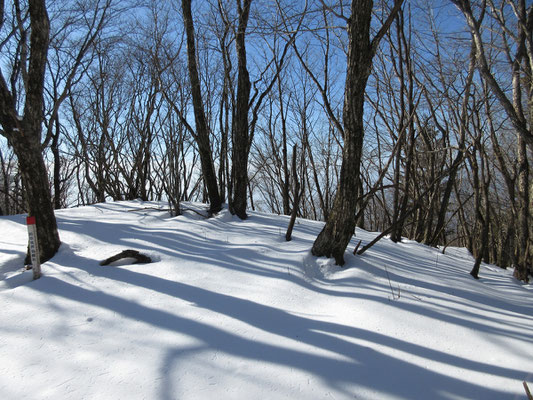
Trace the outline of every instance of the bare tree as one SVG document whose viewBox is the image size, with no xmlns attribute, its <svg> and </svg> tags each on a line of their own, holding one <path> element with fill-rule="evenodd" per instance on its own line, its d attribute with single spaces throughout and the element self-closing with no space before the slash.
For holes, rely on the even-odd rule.
<svg viewBox="0 0 533 400">
<path fill-rule="evenodd" d="M 207 189 L 210 205 L 210 212 L 214 213 L 219 212 L 222 206 L 222 202 L 217 182 L 216 174 L 211 154 L 211 148 L 209 136 L 209 130 L 203 103 L 199 76 L 198 72 L 194 25 L 191 10 L 191 0 L 182 0 L 182 7 L 183 17 L 187 39 L 187 50 L 189 77 L 191 82 L 191 88 L 196 127 L 196 132 L 195 136 L 200 156 L 202 167 L 202 171 Z"/>
<path fill-rule="evenodd" d="M 57 9 L 53 10 L 52 22 L 55 22 L 51 39 L 50 52 L 47 65 L 49 86 L 45 87 L 49 100 L 46 134 L 43 147 L 50 146 L 54 162 L 53 170 L 54 208 L 58 209 L 63 206 L 61 199 L 65 197 L 61 190 L 65 185 L 65 180 L 62 176 L 62 159 L 60 150 L 61 138 L 60 108 L 75 84 L 81 80 L 92 60 L 94 54 L 90 54 L 104 27 L 111 17 L 113 0 L 97 0 L 88 7 L 89 3 L 65 4 L 56 5 Z"/>
<path fill-rule="evenodd" d="M 373 0 L 352 1 L 350 18 L 343 17 L 347 23 L 348 42 L 347 69 L 343 113 L 344 137 L 343 157 L 336 197 L 333 207 L 325 226 L 313 244 L 312 251 L 313 255 L 320 256 L 333 257 L 338 265 L 344 265 L 344 252 L 355 230 L 356 220 L 356 211 L 360 176 L 359 176 L 364 134 L 363 117 L 363 112 L 366 84 L 372 68 L 372 61 L 381 40 L 393 21 L 401 6 L 403 0 L 396 0 L 393 9 L 375 36 L 371 40 L 370 24 L 372 16 Z"/>
<path fill-rule="evenodd" d="M 47 171 L 42 154 L 41 145 L 41 138 L 43 118 L 43 95 L 49 36 L 49 21 L 44 0 L 28 0 L 29 28 L 24 26 L 23 10 L 20 9 L 19 2 L 15 1 L 15 25 L 18 32 L 14 35 L 18 40 L 19 58 L 12 63 L 13 69 L 11 73 L 10 82 L 15 83 L 18 74 L 22 75 L 24 93 L 18 93 L 14 83 L 10 89 L 2 73 L 0 73 L 0 122 L 3 129 L 1 133 L 11 144 L 17 157 L 26 195 L 29 214 L 37 218 L 37 233 L 41 262 L 47 261 L 54 256 L 60 245 L 58 230 L 52 204 Z M 4 1 L 0 0 L 0 24 L 4 25 Z M 19 110 L 19 102 L 23 100 L 24 106 Z M 29 44 L 27 40 L 28 28 L 29 30 Z"/>
<path fill-rule="evenodd" d="M 463 14 L 469 27 L 475 45 L 478 70 L 500 103 L 517 133 L 517 148 L 519 169 L 518 180 L 519 211 L 517 228 L 519 247 L 519 256 L 514 274 L 517 279 L 528 281 L 528 265 L 531 261 L 529 231 L 530 218 L 529 211 L 529 166 L 526 145 L 533 149 L 533 134 L 531 130 L 533 106 L 533 81 L 530 74 L 533 69 L 533 38 L 531 34 L 533 26 L 533 6 L 526 7 L 525 0 L 501 2 L 499 6 L 492 0 L 488 2 L 491 15 L 499 24 L 506 57 L 511 68 L 512 91 L 512 100 L 508 97 L 491 68 L 481 30 L 483 21 L 487 13 L 487 2 L 483 1 L 480 8 L 479 15 L 475 16 L 470 0 L 452 0 Z M 507 6 L 511 7 L 516 21 L 516 32 L 512 31 L 507 22 L 505 10 Z M 525 113 L 522 100 L 523 92 L 522 84 L 523 80 L 526 86 L 525 91 L 528 99 L 527 104 L 530 113 Z M 509 36 L 514 41 L 513 45 L 508 44 Z"/>
<path fill-rule="evenodd" d="M 268 61 L 266 66 L 259 71 L 260 77 L 252 84 L 248 67 L 248 59 L 246 47 L 246 33 L 252 0 L 237 0 L 237 24 L 235 38 L 235 42 L 237 61 L 237 86 L 235 108 L 233 113 L 232 134 L 233 140 L 231 176 L 233 192 L 230 200 L 230 210 L 241 219 L 247 219 L 246 213 L 249 183 L 248 176 L 248 160 L 260 111 L 264 100 L 276 83 L 283 67 L 289 49 L 299 28 L 289 34 L 282 49 L 278 49 L 278 32 L 273 31 L 272 59 Z M 303 11 L 296 25 L 301 26 L 307 5 L 306 1 Z M 270 71 L 271 75 L 268 79 L 263 77 Z M 263 88 L 258 87 L 260 82 L 264 83 Z"/>
</svg>

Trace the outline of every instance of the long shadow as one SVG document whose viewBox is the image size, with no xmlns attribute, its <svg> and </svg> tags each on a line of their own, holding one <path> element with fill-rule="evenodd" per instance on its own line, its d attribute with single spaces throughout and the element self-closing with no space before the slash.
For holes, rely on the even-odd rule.
<svg viewBox="0 0 533 400">
<path fill-rule="evenodd" d="M 190 335 L 203 341 L 206 346 L 190 351 L 218 350 L 240 357 L 274 363 L 300 369 L 320 377 L 333 387 L 352 384 L 406 397 L 412 394 L 412 385 L 420 387 L 421 398 L 444 398 L 446 393 L 469 398 L 499 398 L 512 397 L 508 392 L 493 390 L 423 368 L 353 342 L 359 340 L 375 343 L 449 366 L 520 380 L 527 375 L 525 371 L 486 364 L 451 355 L 364 329 L 319 321 L 291 314 L 279 309 L 231 296 L 125 269 L 101 269 L 93 261 L 81 258 L 74 268 L 84 269 L 89 273 L 166 294 L 195 304 L 200 307 L 244 322 L 273 335 L 277 335 L 336 353 L 340 358 L 309 354 L 269 343 L 259 343 L 212 326 L 137 304 L 112 295 L 80 288 L 51 277 L 45 277 L 52 285 L 32 285 L 35 289 L 109 309 L 128 317 L 141 320 L 156 327 Z M 211 261 L 215 266 L 259 275 L 290 280 L 309 289 L 331 295 L 357 297 L 386 303 L 386 297 L 382 297 L 327 289 L 311 283 L 306 279 L 285 273 L 287 264 L 280 263 L 279 256 L 258 255 L 256 249 L 263 248 L 273 251 L 268 245 L 245 243 L 249 250 L 243 250 L 242 244 L 229 244 L 220 238 L 204 237 L 200 233 L 180 230 L 169 224 L 169 229 L 131 226 L 127 224 L 110 224 L 102 229 L 102 222 L 89 221 L 81 225 L 73 219 L 64 218 L 63 230 L 71 230 L 77 233 L 98 232 L 94 239 L 121 246 L 131 246 L 130 238 L 135 237 L 138 249 L 155 251 L 170 257 L 178 257 L 203 263 Z M 503 326 L 499 328 L 478 322 L 468 322 L 469 313 L 464 312 L 464 319 L 457 317 L 458 309 L 453 309 L 454 315 L 428 309 L 413 303 L 401 303 L 402 309 L 493 334 L 508 335 L 512 332 Z M 476 300 L 470 306 L 480 305 L 488 298 L 471 292 L 413 278 L 407 279 L 393 273 L 393 279 L 446 295 Z M 202 222 L 204 226 L 223 224 L 229 235 L 250 232 L 257 234 L 255 223 L 270 223 L 268 217 L 253 217 L 241 224 L 230 224 L 214 219 Z M 183 358 L 183 349 L 177 348 L 168 350 L 163 371 L 169 371 Z M 161 389 L 161 398 L 171 398 L 174 391 L 170 374 Z M 271 239 L 279 236 L 279 225 L 269 225 L 261 231 Z M 418 258 L 407 255 L 403 267 L 407 269 L 411 263 L 419 262 Z M 367 283 L 373 288 L 386 292 L 382 284 Z M 381 371 L 395 371 L 395 377 L 384 377 Z M 494 306 L 504 310 L 508 303 L 497 301 Z M 532 341 L 531 336 L 517 334 L 521 340 Z M 530 307 L 522 306 L 518 311 L 528 313 Z M 293 268 L 302 267 L 292 263 Z M 368 264 L 367 269 L 376 268 Z M 494 317 L 493 322 L 501 322 Z"/>
<path fill-rule="evenodd" d="M 97 236 L 98 240 L 103 241 L 109 244 L 124 247 L 133 247 L 139 250 L 155 253 L 171 257 L 181 257 L 193 262 L 209 263 L 221 267 L 267 277 L 281 278 L 286 270 L 286 264 L 280 262 L 278 249 L 268 245 L 251 243 L 246 245 L 226 243 L 223 239 L 207 238 L 197 232 L 183 231 L 178 228 L 173 228 L 164 229 L 159 227 L 155 228 L 146 227 L 138 228 L 126 224 L 104 223 L 96 221 L 90 221 L 76 226 L 71 224 L 66 227 L 62 226 L 62 230 L 70 230 L 76 233 L 93 232 L 99 229 L 104 233 Z M 261 260 L 273 268 L 261 268 L 258 263 L 251 261 L 257 258 L 256 248 L 262 248 L 266 251 L 277 255 L 277 257 L 271 256 L 266 253 L 261 255 Z M 134 244 L 130 241 L 132 237 L 136 238 Z"/>
<path fill-rule="evenodd" d="M 533 343 L 533 329 L 531 313 L 531 308 L 517 305 L 513 305 L 513 312 L 507 311 L 505 307 L 510 305 L 500 300 L 493 300 L 492 309 L 482 301 L 487 301 L 487 297 L 456 288 L 449 288 L 444 285 L 434 284 L 416 278 L 416 275 L 408 279 L 391 271 L 387 271 L 388 276 L 382 276 L 397 284 L 408 284 L 420 288 L 430 290 L 429 295 L 431 299 L 421 301 L 421 303 L 438 301 L 438 306 L 442 311 L 411 303 L 402 303 L 401 308 L 406 310 L 461 326 L 467 326 L 477 331 L 517 338 L 524 341 Z M 370 270 L 376 268 L 361 258 L 359 265 Z M 522 334 L 513 329 L 513 326 L 530 332 Z M 492 313 L 495 317 L 490 317 L 486 314 L 479 314 L 476 310 Z M 516 320 L 514 323 L 501 317 L 505 316 L 512 317 Z M 464 300 L 470 297 L 474 297 L 470 301 Z M 473 281 L 474 285 L 479 283 Z M 470 307 L 471 311 L 465 308 Z M 453 301 L 450 296 L 454 296 Z M 492 321 L 494 325 L 488 323 Z"/>
<path fill-rule="evenodd" d="M 501 399 L 514 397 L 511 393 L 486 387 L 441 374 L 353 342 L 358 339 L 415 354 L 423 358 L 456 367 L 519 380 L 524 378 L 526 372 L 477 362 L 451 355 L 363 329 L 296 316 L 285 311 L 247 300 L 217 293 L 189 285 L 131 271 L 120 269 L 113 272 L 109 277 L 133 285 L 155 290 L 195 304 L 200 307 L 243 321 L 269 333 L 331 351 L 342 357 L 328 357 L 274 345 L 275 339 L 268 342 L 258 342 L 214 326 L 195 321 L 164 311 L 145 306 L 101 291 L 93 291 L 70 284 L 53 277 L 44 276 L 39 284 L 30 285 L 35 290 L 111 310 L 125 317 L 144 322 L 158 328 L 185 334 L 202 341 L 210 349 L 251 360 L 261 361 L 299 369 L 322 379 L 333 389 L 354 385 L 401 397 L 409 398 L 415 385 L 421 398 L 447 398 L 449 394 L 465 398 Z M 176 348 L 168 351 L 161 370 L 168 372 L 160 389 L 160 399 L 172 399 L 176 393 L 170 373 L 175 365 L 180 362 L 181 348 Z M 383 375 L 388 371 L 394 371 L 394 376 Z"/>
<path fill-rule="evenodd" d="M 265 248 L 273 254 L 280 249 L 263 244 L 246 243 L 246 247 L 240 244 L 228 244 L 222 238 L 205 237 L 196 232 L 182 230 L 178 227 L 170 225 L 168 229 L 132 226 L 128 224 L 111 224 L 107 227 L 102 228 L 103 221 L 92 221 L 82 224 L 71 221 L 67 226 L 62 225 L 62 229 L 72 230 L 77 233 L 92 232 L 99 232 L 98 239 L 115 245 L 132 246 L 127 240 L 131 237 L 142 240 L 144 244 L 135 243 L 136 247 L 142 250 L 153 251 L 172 257 L 184 257 L 189 261 L 208 263 L 235 271 L 291 281 L 305 288 L 325 294 L 334 296 L 364 298 L 381 302 L 387 301 L 386 293 L 388 289 L 375 283 L 368 283 L 374 289 L 384 293 L 383 297 L 365 295 L 348 291 L 330 290 L 320 285 L 314 285 L 300 276 L 287 274 L 287 265 L 296 270 L 302 266 L 286 261 L 280 262 L 279 253 L 272 257 L 267 254 L 258 254 L 255 248 Z M 499 335 L 511 336 L 533 343 L 533 335 L 521 334 L 511 329 L 509 321 L 504 321 L 494 318 L 489 318 L 495 325 L 473 320 L 477 315 L 462 308 L 449 308 L 448 312 L 435 310 L 413 303 L 401 303 L 402 309 L 462 326 L 468 326 L 476 330 Z M 450 296 L 454 296 L 454 302 L 460 303 L 464 297 L 473 301 L 463 303 L 472 308 L 482 308 L 487 298 L 470 291 L 429 282 L 416 278 L 417 274 L 411 273 L 408 279 L 389 271 L 389 275 L 394 282 L 409 284 L 432 291 L 431 297 L 449 302 Z M 229 235 L 233 233 L 241 235 L 248 230 L 257 236 L 257 224 L 271 224 L 278 221 L 272 217 L 254 215 L 242 223 L 231 224 L 213 218 L 202 222 L 207 231 L 211 224 L 223 228 Z M 390 254 L 391 250 L 402 253 L 395 258 L 395 263 L 406 268 L 420 264 L 421 260 L 396 246 L 387 246 L 385 254 Z M 357 267 L 377 273 L 376 268 L 365 260 L 369 257 L 356 257 Z M 273 237 L 278 237 L 278 227 L 274 225 L 262 225 L 262 232 Z M 491 305 L 505 313 L 505 308 L 509 304 L 498 300 L 492 300 Z M 515 310 L 527 317 L 533 308 L 514 305 Z M 375 253 L 371 258 L 379 258 L 381 253 Z M 520 328 L 527 328 L 527 323 L 523 323 Z M 141 217 L 145 216 L 143 212 L 138 212 Z M 268 264 L 269 268 L 261 267 Z M 447 308 L 441 304 L 440 308 Z"/>
<path fill-rule="evenodd" d="M 490 297 L 476 289 L 478 288 L 487 289 L 484 285 L 482 281 L 471 281 L 471 289 L 467 290 L 454 282 L 446 272 L 449 266 L 449 262 L 443 270 L 442 275 L 447 279 L 442 282 L 448 282 L 448 285 L 435 282 L 430 282 L 417 278 L 417 276 L 422 276 L 427 272 L 420 265 L 424 266 L 424 260 L 418 257 L 412 255 L 407 251 L 401 251 L 401 249 L 396 249 L 394 253 L 387 249 L 387 253 L 383 252 L 377 252 L 366 257 L 362 256 L 359 262 L 367 265 L 369 269 L 375 268 L 365 260 L 372 259 L 385 265 L 394 259 L 395 268 L 409 272 L 409 278 L 390 271 L 387 272 L 395 282 L 406 284 L 414 285 L 418 287 L 455 297 L 454 301 L 462 302 L 466 305 L 473 307 L 479 307 L 490 306 L 496 308 L 504 314 L 510 305 L 513 309 L 513 313 L 519 313 L 525 316 L 529 316 L 533 315 L 533 300 L 524 292 L 525 296 L 519 301 L 514 300 L 512 305 L 509 299 L 503 300 L 496 297 L 496 293 Z M 469 275 L 465 274 L 464 280 L 470 280 Z M 434 268 L 431 273 L 435 273 Z"/>
</svg>

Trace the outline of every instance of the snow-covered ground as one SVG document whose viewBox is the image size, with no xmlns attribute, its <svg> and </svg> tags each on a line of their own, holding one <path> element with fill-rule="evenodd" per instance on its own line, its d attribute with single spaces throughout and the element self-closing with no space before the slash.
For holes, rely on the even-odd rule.
<svg viewBox="0 0 533 400">
<path fill-rule="evenodd" d="M 121 202 L 57 211 L 62 246 L 57 256 L 42 266 L 43 278 L 32 282 L 32 272 L 21 270 L 27 238 L 24 216 L 0 217 L 0 399 L 316 399 L 524 399 L 523 380 L 533 383 L 533 289 L 512 279 L 511 272 L 484 264 L 477 282 L 469 274 L 473 261 L 465 251 L 451 248 L 446 255 L 409 240 L 397 245 L 385 238 L 362 256 L 346 255 L 346 266 L 340 270 L 330 260 L 313 258 L 309 251 L 322 223 L 298 220 L 291 243 L 283 240 L 289 218 L 251 212 L 248 220 L 240 221 L 225 211 L 208 220 L 198 215 L 204 206 L 190 203 L 184 215 L 171 219 L 161 203 Z M 151 256 L 154 263 L 131 265 L 127 259 L 113 266 L 99 266 L 100 261 L 130 247 Z M 348 250 L 352 251 L 358 239 L 367 244 L 375 234 L 359 230 Z"/>
</svg>

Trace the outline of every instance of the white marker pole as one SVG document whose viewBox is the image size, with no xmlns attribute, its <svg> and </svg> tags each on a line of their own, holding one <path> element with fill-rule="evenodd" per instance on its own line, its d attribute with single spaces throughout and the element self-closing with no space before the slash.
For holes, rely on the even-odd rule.
<svg viewBox="0 0 533 400">
<path fill-rule="evenodd" d="M 38 279 L 41 275 L 40 257 L 39 250 L 37 233 L 36 226 L 36 218 L 33 216 L 31 216 L 26 219 L 27 224 L 29 240 L 29 247 L 32 265 L 33 273 L 33 280 Z"/>
</svg>

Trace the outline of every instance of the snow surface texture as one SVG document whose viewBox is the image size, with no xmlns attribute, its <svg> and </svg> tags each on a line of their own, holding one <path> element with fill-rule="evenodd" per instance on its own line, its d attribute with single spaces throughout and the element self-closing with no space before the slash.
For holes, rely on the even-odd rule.
<svg viewBox="0 0 533 400">
<path fill-rule="evenodd" d="M 477 282 L 469 274 L 473 261 L 464 250 L 450 249 L 444 256 L 436 250 L 407 240 L 398 245 L 385 238 L 362 256 L 346 255 L 346 266 L 341 270 L 329 260 L 312 258 L 309 251 L 322 223 L 299 220 L 290 243 L 283 240 L 289 218 L 251 212 L 249 220 L 241 221 L 224 211 L 209 220 L 200 216 L 205 206 L 187 203 L 184 215 L 172 219 L 161 204 L 138 201 L 102 204 L 57 212 L 62 246 L 56 257 L 42 266 L 43 278 L 33 282 L 31 271 L 22 271 L 27 234 L 23 216 L 0 217 L 0 398 L 5 399 L 432 399 L 524 399 L 523 380 L 533 383 L 533 294 L 531 285 L 522 285 L 511 277 L 511 272 L 484 264 Z M 153 259 L 151 264 L 100 266 L 99 262 L 127 248 L 139 250 Z M 358 230 L 349 248 L 350 252 L 358 240 L 368 243 L 376 234 Z"/>
</svg>

